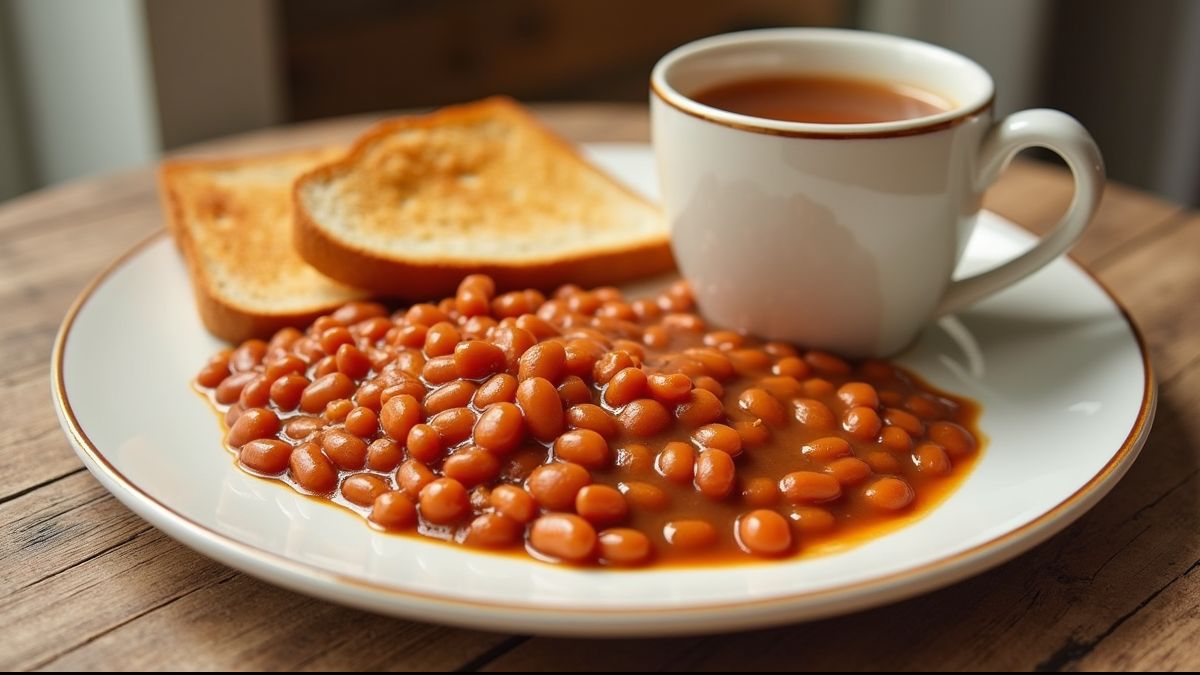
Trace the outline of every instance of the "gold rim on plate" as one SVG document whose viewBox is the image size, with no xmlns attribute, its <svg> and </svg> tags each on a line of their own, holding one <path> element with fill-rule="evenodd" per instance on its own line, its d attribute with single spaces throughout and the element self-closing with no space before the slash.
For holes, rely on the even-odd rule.
<svg viewBox="0 0 1200 675">
<path fill-rule="evenodd" d="M 750 609 L 794 609 L 794 614 L 760 614 L 756 617 L 713 616 L 722 625 L 710 626 L 712 630 L 779 623 L 799 618 L 815 619 L 904 599 L 964 579 L 1029 550 L 1078 518 L 1122 477 L 1144 442 L 1156 407 L 1156 387 L 1144 337 L 1126 308 L 1104 282 L 1070 255 L 1071 260 L 1106 294 L 1120 312 L 1134 338 L 1141 356 L 1144 376 L 1143 395 L 1137 417 L 1124 441 L 1105 465 L 1073 494 L 1027 523 L 987 541 L 911 569 L 830 588 L 763 599 L 688 605 L 674 608 L 648 607 L 566 609 L 527 604 L 459 599 L 439 594 L 403 589 L 322 569 L 239 541 L 179 513 L 126 478 L 90 439 L 75 415 L 66 392 L 63 365 L 65 347 L 78 314 L 100 285 L 140 252 L 166 234 L 165 229 L 152 232 L 111 263 L 88 283 L 66 314 L 53 346 L 51 382 L 54 401 L 74 446 L 92 470 L 99 471 L 160 516 L 195 537 L 261 563 L 284 568 L 307 581 L 345 585 L 425 603 L 459 609 L 502 610 L 547 618 L 636 616 L 640 625 L 649 617 L 689 614 L 696 625 L 715 612 Z M 620 628 L 595 625 L 585 630 L 563 625 L 559 632 L 623 634 Z M 857 594 L 843 603 L 804 611 L 807 603 Z M 657 633 L 700 631 L 705 626 L 661 626 Z M 462 625 L 495 626 L 483 616 L 459 618 Z M 881 591 L 877 596 L 862 597 L 872 591 Z"/>
</svg>

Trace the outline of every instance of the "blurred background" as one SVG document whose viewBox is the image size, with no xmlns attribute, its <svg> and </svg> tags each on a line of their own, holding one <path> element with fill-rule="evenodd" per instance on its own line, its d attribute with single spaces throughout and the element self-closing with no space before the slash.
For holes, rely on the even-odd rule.
<svg viewBox="0 0 1200 675">
<path fill-rule="evenodd" d="M 999 114 L 1034 105 L 1060 108 L 1078 117 L 1097 137 L 1113 178 L 1191 205 L 1200 205 L 1200 2 L 1189 0 L 1005 0 L 575 0 L 0 0 L 0 199 L 79 176 L 145 164 L 176 147 L 240 131 L 345 114 L 435 106 L 503 92 L 525 101 L 645 101 L 651 64 L 672 47 L 703 36 L 742 29 L 779 26 L 842 26 L 907 35 L 947 46 L 979 61 L 997 78 Z"/>
</svg>

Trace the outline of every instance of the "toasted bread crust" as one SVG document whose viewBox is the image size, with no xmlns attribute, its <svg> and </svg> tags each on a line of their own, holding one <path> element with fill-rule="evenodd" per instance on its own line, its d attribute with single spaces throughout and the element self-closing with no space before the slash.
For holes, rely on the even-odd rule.
<svg viewBox="0 0 1200 675">
<path fill-rule="evenodd" d="M 167 227 L 183 257 L 188 271 L 198 312 L 205 326 L 214 336 L 235 343 L 251 338 L 267 336 L 283 327 L 308 325 L 319 316 L 335 309 L 346 301 L 317 302 L 302 310 L 280 312 L 242 307 L 215 291 L 204 265 L 204 258 L 184 221 L 185 217 L 184 209 L 185 197 L 181 193 L 181 181 L 177 178 L 189 171 L 231 168 L 277 159 L 282 161 L 304 152 L 300 151 L 260 157 L 208 160 L 200 159 L 168 160 L 160 165 L 157 176 Z"/>
<path fill-rule="evenodd" d="M 624 283 L 674 269 L 674 261 L 668 244 L 653 244 L 588 256 L 535 264 L 505 265 L 483 263 L 459 264 L 444 262 L 433 264 L 424 261 L 417 263 L 381 257 L 371 252 L 348 247 L 326 235 L 325 230 L 313 224 L 306 212 L 296 211 L 297 224 L 293 244 L 307 261 L 327 275 L 349 285 L 373 289 L 379 293 L 415 301 L 425 301 L 453 295 L 462 279 L 469 274 L 487 274 L 493 278 L 499 291 L 533 288 L 549 291 L 568 283 L 589 287 Z"/>
<path fill-rule="evenodd" d="M 549 290 L 568 282 L 586 286 L 617 284 L 675 269 L 667 236 L 656 242 L 641 243 L 620 248 L 527 262 L 513 263 L 455 258 L 408 260 L 391 256 L 340 238 L 321 225 L 306 208 L 302 194 L 305 185 L 315 181 L 323 181 L 352 169 L 373 143 L 399 130 L 435 127 L 475 118 L 487 113 L 517 117 L 540 132 L 546 142 L 561 151 L 567 159 L 593 169 L 573 146 L 551 131 L 519 105 L 507 97 L 493 97 L 476 103 L 447 107 L 427 115 L 384 120 L 364 133 L 341 159 L 309 171 L 297 179 L 293 188 L 294 246 L 304 259 L 327 276 L 353 286 L 410 300 L 422 300 L 452 294 L 463 277 L 474 272 L 493 276 L 499 290 L 534 288 Z M 610 184 L 632 199 L 653 208 L 644 198 L 618 182 L 608 179 Z"/>
</svg>

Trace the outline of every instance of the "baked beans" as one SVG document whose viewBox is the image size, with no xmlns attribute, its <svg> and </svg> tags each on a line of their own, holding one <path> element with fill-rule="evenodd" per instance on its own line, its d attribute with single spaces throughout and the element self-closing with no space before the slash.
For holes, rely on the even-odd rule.
<svg viewBox="0 0 1200 675">
<path fill-rule="evenodd" d="M 464 279 L 455 296 L 392 314 L 376 303 L 351 302 L 300 331 L 292 328 L 218 352 L 200 368 L 194 384 L 207 393 L 227 421 L 226 444 L 246 470 L 353 509 L 382 531 L 412 531 L 478 548 L 525 551 L 545 561 L 618 567 L 786 556 L 882 531 L 899 516 L 932 507 L 964 476 L 980 452 L 971 403 L 931 388 L 905 371 L 878 359 L 855 363 L 830 354 L 709 327 L 696 313 L 687 284 L 675 284 L 657 297 L 628 301 L 614 288 L 563 287 L 549 300 L 536 290 L 498 293 L 491 278 L 475 274 Z"/>
</svg>

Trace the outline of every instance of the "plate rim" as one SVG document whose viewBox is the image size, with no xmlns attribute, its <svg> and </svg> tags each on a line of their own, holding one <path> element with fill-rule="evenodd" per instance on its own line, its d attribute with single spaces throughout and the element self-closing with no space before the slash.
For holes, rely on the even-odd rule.
<svg viewBox="0 0 1200 675">
<path fill-rule="evenodd" d="M 361 579 L 306 563 L 245 543 L 196 521 L 149 494 L 121 472 L 90 439 L 75 414 L 67 393 L 63 364 L 66 346 L 78 314 L 108 279 L 169 232 L 164 226 L 143 237 L 94 276 L 71 304 L 56 335 L 51 356 L 51 394 L 60 422 L 78 456 L 104 487 L 126 506 L 188 547 L 270 583 L 375 611 L 478 628 L 497 629 L 496 611 L 529 616 L 523 623 L 505 625 L 510 631 L 532 626 L 535 632 L 584 635 L 675 634 L 743 628 L 836 615 L 893 602 L 954 583 L 1016 557 L 1068 526 L 1111 490 L 1138 455 L 1151 426 L 1157 403 L 1157 385 L 1145 338 L 1127 308 L 1106 284 L 1071 254 L 1066 259 L 1101 289 L 1117 309 L 1136 342 L 1143 368 L 1143 393 L 1138 413 L 1125 439 L 1100 469 L 1077 490 L 1027 523 L 963 550 L 905 570 L 837 586 L 767 598 L 711 602 L 678 606 L 555 608 L 529 603 L 458 598 Z M 345 586 L 390 596 L 418 604 L 388 605 L 329 591 Z M 421 607 L 439 607 L 450 614 L 414 616 Z M 282 568 L 293 577 L 269 577 L 263 570 Z M 588 625 L 552 622 L 562 618 L 589 619 Z M 1000 219 L 1029 232 L 1022 224 L 989 211 Z M 668 617 L 677 623 L 653 624 L 653 619 Z M 749 610 L 755 614 L 721 614 L 725 612 Z M 481 611 L 470 616 L 458 613 L 464 609 Z"/>
</svg>

